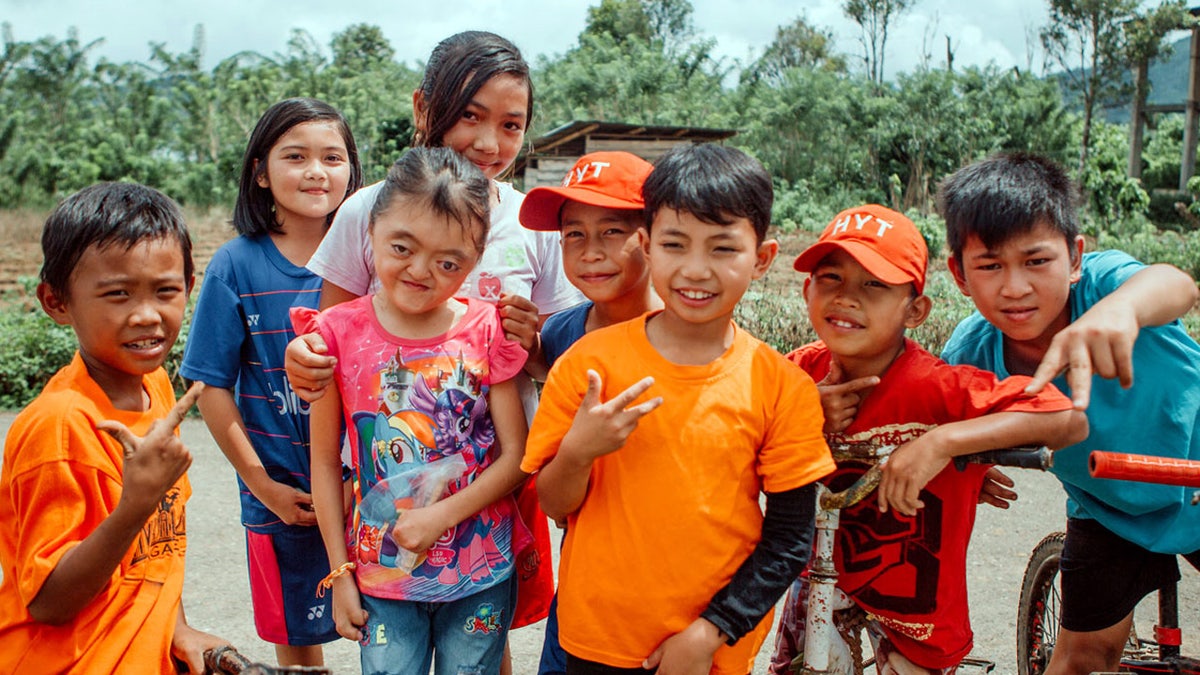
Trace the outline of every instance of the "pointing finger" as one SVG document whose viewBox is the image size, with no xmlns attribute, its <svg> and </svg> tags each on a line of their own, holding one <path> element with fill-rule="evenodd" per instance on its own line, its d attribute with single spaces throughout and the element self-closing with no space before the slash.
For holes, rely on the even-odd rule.
<svg viewBox="0 0 1200 675">
<path fill-rule="evenodd" d="M 178 401 L 162 420 L 173 430 L 178 427 L 185 418 L 188 412 L 195 403 L 205 386 L 203 382 L 195 381 L 192 385 Z"/>
<path fill-rule="evenodd" d="M 121 444 L 124 450 L 124 457 L 129 458 L 135 453 L 138 439 L 124 424 L 116 421 L 105 420 L 97 423 L 96 428 L 106 432 Z"/>
<path fill-rule="evenodd" d="M 851 393 L 856 392 L 873 387 L 879 384 L 880 378 L 876 376 L 869 376 L 859 378 L 830 387 L 840 393 Z"/>
<path fill-rule="evenodd" d="M 648 376 L 632 385 L 612 399 L 610 403 L 618 410 L 623 410 L 641 395 L 647 391 L 654 383 L 654 377 Z"/>
</svg>

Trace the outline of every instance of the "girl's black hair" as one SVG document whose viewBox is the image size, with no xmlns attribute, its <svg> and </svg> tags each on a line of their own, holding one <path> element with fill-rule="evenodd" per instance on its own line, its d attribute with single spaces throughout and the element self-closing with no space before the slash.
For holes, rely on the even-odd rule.
<svg viewBox="0 0 1200 675">
<path fill-rule="evenodd" d="M 1077 212 L 1078 192 L 1064 168 L 1046 157 L 1026 152 L 1009 152 L 997 154 L 961 168 L 942 182 L 938 191 L 938 208 L 946 224 L 948 245 L 954 257 L 960 258 L 967 239 L 974 234 L 988 250 L 996 249 L 1012 237 L 1029 232 L 1040 224 L 1045 223 L 1062 234 L 1074 256 L 1073 242 L 1079 233 L 1079 222 Z"/>
<path fill-rule="evenodd" d="M 59 297 L 67 298 L 70 277 L 85 251 L 92 246 L 102 249 L 114 245 L 122 246 L 127 250 L 144 241 L 161 239 L 178 241 L 184 260 L 184 277 L 190 285 L 193 274 L 192 243 L 183 216 L 175 202 L 155 189 L 134 183 L 98 183 L 70 195 L 49 214 L 42 233 L 43 264 L 38 277 Z"/>
<path fill-rule="evenodd" d="M 342 114 L 334 107 L 323 101 L 311 98 L 291 98 L 275 103 L 265 111 L 258 121 L 249 139 L 244 157 L 233 218 L 233 225 L 239 234 L 251 236 L 282 232 L 282 228 L 274 213 L 274 201 L 269 187 L 265 188 L 259 185 L 258 180 L 267 170 L 269 152 L 281 137 L 298 124 L 315 121 L 331 121 L 337 126 L 347 150 L 350 169 L 350 177 L 343 200 L 362 186 L 363 177 L 357 148 L 348 124 Z M 328 215 L 327 224 L 332 222 L 336 210 Z"/>
<path fill-rule="evenodd" d="M 419 90 L 424 103 L 424 116 L 413 139 L 413 146 L 437 147 L 444 144 L 444 136 L 457 123 L 480 88 L 496 75 L 507 74 L 523 79 L 528 89 L 527 126 L 532 121 L 534 109 L 533 87 L 528 63 L 524 60 L 518 48 L 510 41 L 493 33 L 482 31 L 465 31 L 442 40 L 431 53 Z"/>
<path fill-rule="evenodd" d="M 370 227 L 373 228 L 378 217 L 401 202 L 408 207 L 424 207 L 457 223 L 470 238 L 479 252 L 483 251 L 490 225 L 490 180 L 473 164 L 464 157 L 448 148 L 440 147 L 433 148 L 417 147 L 409 150 L 391 166 L 370 213 Z"/>
</svg>

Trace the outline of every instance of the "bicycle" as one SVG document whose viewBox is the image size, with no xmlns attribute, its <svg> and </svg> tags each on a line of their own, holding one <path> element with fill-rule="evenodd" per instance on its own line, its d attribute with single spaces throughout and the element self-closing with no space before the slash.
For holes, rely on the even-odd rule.
<svg viewBox="0 0 1200 675">
<path fill-rule="evenodd" d="M 884 463 L 896 446 L 882 446 L 849 443 L 830 447 L 835 461 L 852 461 L 871 465 L 869 469 L 846 489 L 836 492 L 819 483 L 813 554 L 808 569 L 809 585 L 804 650 L 792 663 L 791 671 L 800 675 L 815 675 L 834 672 L 850 672 L 861 675 L 866 667 L 874 665 L 874 656 L 863 658 L 862 646 L 866 614 L 836 586 L 837 574 L 833 556 L 834 543 L 840 520 L 840 511 L 860 502 L 871 494 L 879 484 Z M 993 450 L 955 458 L 954 463 L 960 470 L 968 463 L 980 463 L 1019 468 L 1047 469 L 1051 464 L 1052 452 L 1044 447 Z M 850 647 L 849 664 L 831 659 L 832 632 L 837 629 Z M 994 668 L 994 663 L 969 657 L 961 664 L 988 673 Z"/>
<path fill-rule="evenodd" d="M 1017 654 L 1019 675 L 1038 675 L 1044 672 L 1057 641 L 1061 599 L 1058 574 L 1065 533 L 1055 532 L 1045 537 L 1033 550 L 1023 578 L 1017 620 Z M 1154 627 L 1154 640 L 1140 639 L 1132 629 L 1121 662 L 1122 671 L 1146 674 L 1200 675 L 1200 659 L 1181 655 L 1182 633 L 1178 623 L 1178 588 L 1173 582 L 1158 591 L 1158 622 Z M 1093 477 L 1132 480 L 1200 488 L 1200 462 L 1148 456 L 1094 451 L 1089 457 L 1089 471 Z M 1200 489 L 1192 497 L 1192 505 L 1200 505 Z"/>
<path fill-rule="evenodd" d="M 320 675 L 331 675 L 332 671 L 328 667 L 318 666 L 275 666 L 251 661 L 231 646 L 225 646 L 214 649 L 210 649 L 204 652 L 205 674 L 220 675 L 282 675 L 297 674 Z"/>
</svg>

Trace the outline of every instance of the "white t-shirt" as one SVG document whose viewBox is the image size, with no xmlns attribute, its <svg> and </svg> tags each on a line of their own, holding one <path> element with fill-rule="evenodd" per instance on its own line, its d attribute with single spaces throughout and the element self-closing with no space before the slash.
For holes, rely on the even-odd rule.
<svg viewBox="0 0 1200 675">
<path fill-rule="evenodd" d="M 499 205 L 492 208 L 490 230 L 480 262 L 466 279 L 460 290 L 462 295 L 496 303 L 502 290 L 528 299 L 536 305 L 540 314 L 552 314 L 585 301 L 583 295 L 570 284 L 563 272 L 557 233 L 528 230 L 520 225 L 518 217 L 523 195 L 507 183 L 493 181 L 499 192 Z M 384 183 L 379 182 L 361 189 L 345 200 L 320 245 L 307 264 L 308 269 L 334 285 L 359 296 L 378 291 L 380 284 L 375 271 L 371 241 L 368 235 L 370 211 Z M 517 376 L 528 417 L 536 407 L 536 393 L 528 377 Z"/>
</svg>

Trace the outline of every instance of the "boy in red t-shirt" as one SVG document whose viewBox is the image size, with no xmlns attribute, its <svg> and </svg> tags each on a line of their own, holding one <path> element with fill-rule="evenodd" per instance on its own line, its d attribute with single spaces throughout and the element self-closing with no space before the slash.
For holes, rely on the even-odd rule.
<svg viewBox="0 0 1200 675">
<path fill-rule="evenodd" d="M 842 511 L 835 552 L 839 587 L 870 615 L 869 627 L 879 672 L 952 672 L 972 647 L 966 584 L 966 552 L 988 466 L 972 465 L 960 473 L 951 464 L 952 457 L 996 448 L 1035 445 L 1062 447 L 1087 436 L 1086 418 L 1056 389 L 1026 395 L 1027 376 L 998 380 L 992 373 L 967 366 L 948 366 L 905 337 L 905 330 L 919 326 L 930 312 L 931 300 L 923 294 L 927 262 L 925 239 L 904 215 L 875 204 L 847 209 L 835 217 L 818 240 L 795 260 L 795 270 L 811 274 L 803 286 L 809 317 L 820 340 L 787 355 L 818 382 L 826 415 L 826 436 L 832 446 L 846 441 L 898 446 L 885 465 L 876 500 L 867 500 Z M 783 674 L 803 647 L 807 584 L 800 578 L 788 592 L 770 672 Z M 840 490 L 862 474 L 866 467 L 845 464 L 825 482 Z"/>
<path fill-rule="evenodd" d="M 71 195 L 49 216 L 42 234 L 44 261 L 36 294 L 45 312 L 58 323 L 72 326 L 79 343 L 73 362 L 55 374 L 40 394 L 14 420 L 6 438 L 0 484 L 0 672 L 174 673 L 172 657 L 184 661 L 191 672 L 204 672 L 203 651 L 227 643 L 186 625 L 181 601 L 186 543 L 184 505 L 191 491 L 185 472 L 192 458 L 175 431 L 200 392 L 197 386 L 176 403 L 170 380 L 161 367 L 177 337 L 193 280 L 190 239 L 178 207 L 160 192 L 136 184 L 103 183 Z"/>
</svg>

